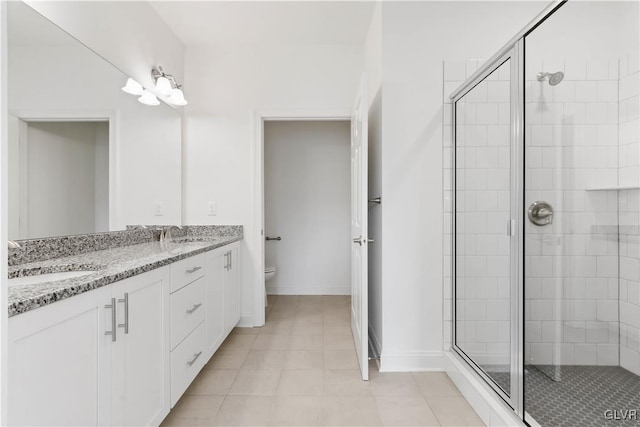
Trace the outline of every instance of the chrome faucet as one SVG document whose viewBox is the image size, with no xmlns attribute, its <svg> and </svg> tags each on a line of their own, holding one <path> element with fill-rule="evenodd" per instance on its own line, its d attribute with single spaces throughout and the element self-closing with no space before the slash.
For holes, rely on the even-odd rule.
<svg viewBox="0 0 640 427">
<path fill-rule="evenodd" d="M 159 241 L 162 242 L 167 241 L 171 241 L 172 237 L 171 230 L 173 229 L 182 230 L 182 226 L 176 225 L 171 225 L 161 228 L 159 228 L 160 234 Z"/>
<path fill-rule="evenodd" d="M 20 249 L 21 247 L 17 242 L 10 240 L 8 242 L 8 248 L 11 249 Z"/>
</svg>

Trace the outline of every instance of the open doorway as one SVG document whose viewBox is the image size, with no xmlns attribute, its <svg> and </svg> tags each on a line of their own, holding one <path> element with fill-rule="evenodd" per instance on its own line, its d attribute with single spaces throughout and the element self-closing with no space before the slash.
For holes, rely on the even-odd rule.
<svg viewBox="0 0 640 427">
<path fill-rule="evenodd" d="M 346 120 L 305 120 L 285 121 L 280 120 L 264 122 L 264 186 L 265 264 L 266 291 L 268 295 L 351 295 L 350 224 L 350 122 Z"/>
</svg>

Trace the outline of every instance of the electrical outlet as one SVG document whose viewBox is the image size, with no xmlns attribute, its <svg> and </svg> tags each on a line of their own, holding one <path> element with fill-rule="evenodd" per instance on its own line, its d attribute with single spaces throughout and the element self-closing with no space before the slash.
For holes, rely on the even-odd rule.
<svg viewBox="0 0 640 427">
<path fill-rule="evenodd" d="M 160 202 L 155 202 L 154 207 L 154 215 L 157 216 L 163 216 L 163 204 Z"/>
<path fill-rule="evenodd" d="M 216 202 L 208 202 L 208 204 L 207 211 L 209 216 L 215 216 L 217 213 L 217 206 Z"/>
</svg>

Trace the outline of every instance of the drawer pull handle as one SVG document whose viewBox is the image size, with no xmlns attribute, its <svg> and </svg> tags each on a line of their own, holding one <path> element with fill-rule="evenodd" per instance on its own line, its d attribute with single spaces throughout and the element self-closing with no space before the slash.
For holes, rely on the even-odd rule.
<svg viewBox="0 0 640 427">
<path fill-rule="evenodd" d="M 191 269 L 186 270 L 186 273 L 191 274 L 201 269 L 203 267 L 199 266 L 196 266 L 198 267 L 194 267 Z"/>
<path fill-rule="evenodd" d="M 202 353 L 202 351 L 198 351 L 200 352 L 194 354 L 194 356 L 192 360 L 187 362 L 187 366 L 191 367 L 200 356 Z"/>
<path fill-rule="evenodd" d="M 195 304 L 191 309 L 187 309 L 186 312 L 189 315 L 193 313 L 199 308 L 202 306 L 202 303 L 197 303 L 199 304 Z"/>
</svg>

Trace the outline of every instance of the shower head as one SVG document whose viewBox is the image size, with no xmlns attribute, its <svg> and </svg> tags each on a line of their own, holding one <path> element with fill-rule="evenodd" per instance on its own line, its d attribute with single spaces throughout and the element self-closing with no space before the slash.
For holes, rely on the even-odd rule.
<svg viewBox="0 0 640 427">
<path fill-rule="evenodd" d="M 564 73 L 561 71 L 559 71 L 554 73 L 539 72 L 537 75 L 537 79 L 540 83 L 541 82 L 545 81 L 545 79 L 549 78 L 549 83 L 552 87 L 558 84 L 562 81 L 564 77 Z"/>
</svg>

